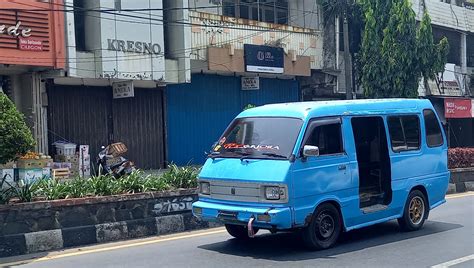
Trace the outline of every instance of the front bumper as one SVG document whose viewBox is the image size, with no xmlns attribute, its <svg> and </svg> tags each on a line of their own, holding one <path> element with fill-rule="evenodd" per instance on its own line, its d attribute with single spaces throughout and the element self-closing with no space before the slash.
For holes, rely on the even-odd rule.
<svg viewBox="0 0 474 268">
<path fill-rule="evenodd" d="M 291 211 L 289 207 L 260 207 L 242 206 L 222 204 L 204 201 L 198 201 L 193 204 L 193 214 L 197 217 L 207 221 L 216 222 L 227 224 L 247 225 L 247 224 L 251 217 L 255 218 L 253 226 L 264 229 L 290 229 L 292 226 L 292 222 Z"/>
</svg>

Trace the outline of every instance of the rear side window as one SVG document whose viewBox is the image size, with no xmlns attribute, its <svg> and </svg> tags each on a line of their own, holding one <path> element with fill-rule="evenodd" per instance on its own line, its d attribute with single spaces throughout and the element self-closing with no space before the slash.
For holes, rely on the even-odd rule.
<svg viewBox="0 0 474 268">
<path fill-rule="evenodd" d="M 443 139 L 441 129 L 437 118 L 436 117 L 435 113 L 431 110 L 428 109 L 423 111 L 424 119 L 425 123 L 426 135 L 427 145 L 430 147 L 435 147 L 443 145 Z"/>
<path fill-rule="evenodd" d="M 412 150 L 418 150 L 420 147 L 420 126 L 419 117 L 415 115 L 408 115 L 404 116 L 392 116 L 388 118 L 388 124 L 391 142 L 393 152 L 409 151 Z"/>
</svg>

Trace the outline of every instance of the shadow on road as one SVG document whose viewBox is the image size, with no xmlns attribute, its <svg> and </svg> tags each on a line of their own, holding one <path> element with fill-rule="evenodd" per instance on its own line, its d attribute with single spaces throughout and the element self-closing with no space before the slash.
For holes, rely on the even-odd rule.
<svg viewBox="0 0 474 268">
<path fill-rule="evenodd" d="M 315 259 L 331 259 L 338 255 L 367 248 L 434 234 L 464 227 L 462 225 L 456 224 L 432 221 L 427 221 L 423 229 L 413 232 L 401 232 L 396 221 L 384 223 L 342 234 L 340 241 L 336 247 L 327 250 L 311 252 L 305 249 L 297 233 L 284 233 L 272 235 L 271 234 L 258 236 L 254 239 L 249 241 L 240 241 L 235 239 L 231 239 L 221 242 L 199 246 L 201 249 L 213 251 L 223 254 L 233 255 L 258 259 L 264 259 L 276 261 L 297 261 Z"/>
</svg>

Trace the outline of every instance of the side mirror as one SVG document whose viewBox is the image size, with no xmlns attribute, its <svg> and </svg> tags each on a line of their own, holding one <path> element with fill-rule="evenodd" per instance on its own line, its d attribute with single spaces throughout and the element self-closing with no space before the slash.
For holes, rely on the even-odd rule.
<svg viewBox="0 0 474 268">
<path fill-rule="evenodd" d="M 319 156 L 319 148 L 317 146 L 305 145 L 303 148 L 303 156 L 306 157 L 315 157 Z"/>
</svg>

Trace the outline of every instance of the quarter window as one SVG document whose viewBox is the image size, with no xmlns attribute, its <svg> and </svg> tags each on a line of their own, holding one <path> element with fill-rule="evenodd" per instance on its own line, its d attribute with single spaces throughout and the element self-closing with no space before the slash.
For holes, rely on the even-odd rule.
<svg viewBox="0 0 474 268">
<path fill-rule="evenodd" d="M 395 152 L 407 151 L 412 150 L 418 150 L 420 147 L 420 125 L 418 116 L 414 115 L 409 115 L 405 116 L 392 116 L 388 118 L 388 124 L 392 147 L 392 150 Z"/>
<path fill-rule="evenodd" d="M 430 147 L 435 147 L 443 145 L 443 139 L 440 126 L 439 125 L 438 120 L 436 116 L 432 110 L 427 109 L 423 111 L 424 119 L 425 123 L 426 135 L 427 145 Z"/>
<path fill-rule="evenodd" d="M 334 124 L 330 124 L 318 126 L 313 129 L 305 143 L 307 145 L 318 146 L 320 155 L 324 155 L 339 154 L 344 152 L 343 147 L 341 131 L 341 123 L 336 123 Z"/>
</svg>

